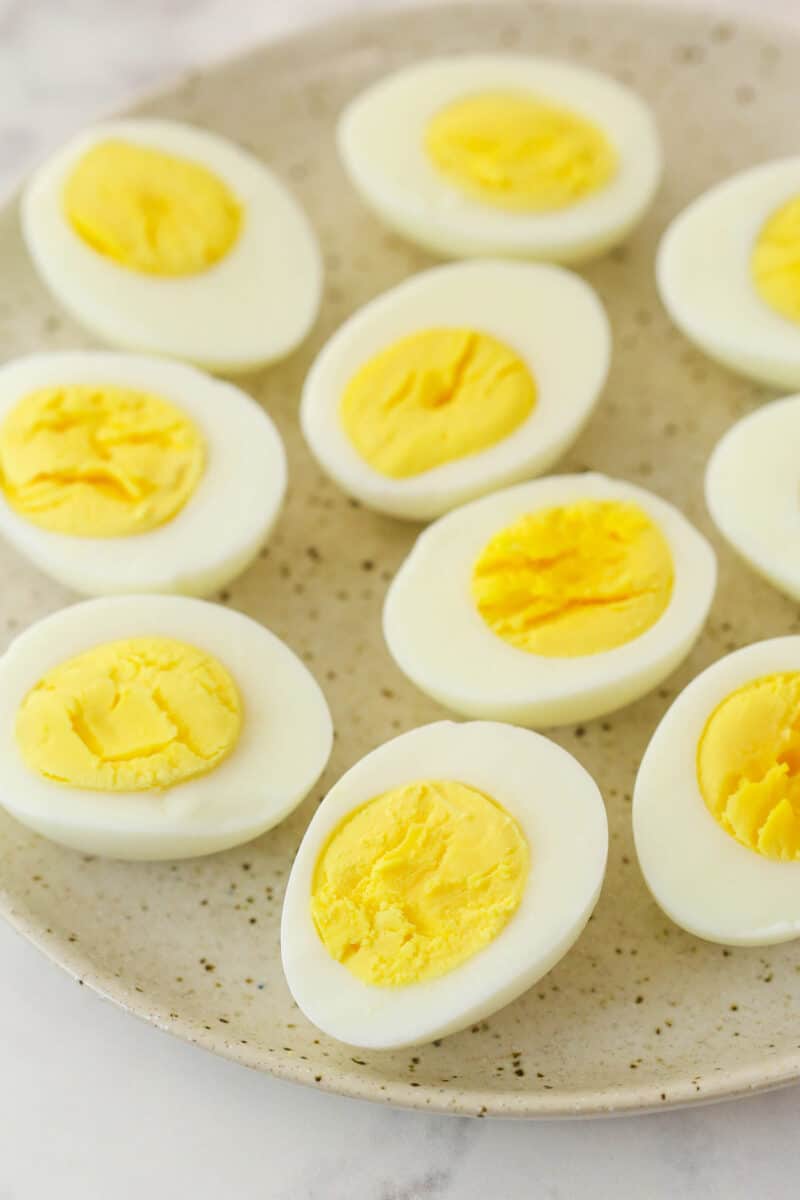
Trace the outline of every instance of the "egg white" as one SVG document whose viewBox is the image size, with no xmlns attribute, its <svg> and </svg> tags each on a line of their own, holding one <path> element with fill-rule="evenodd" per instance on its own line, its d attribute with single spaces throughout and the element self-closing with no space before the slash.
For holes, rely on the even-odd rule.
<svg viewBox="0 0 800 1200">
<path fill-rule="evenodd" d="M 800 192 L 800 156 L 766 163 L 742 172 L 710 189 L 689 205 L 669 226 L 660 244 L 657 259 L 657 280 L 661 298 L 674 323 L 710 357 L 754 380 L 779 387 L 800 387 L 800 326 L 771 308 L 759 295 L 751 274 L 750 259 L 761 228 L 774 212 Z"/>
<path fill-rule="evenodd" d="M 595 291 L 578 276 L 554 265 L 494 262 L 466 262 L 442 266 L 420 273 L 371 301 L 342 325 L 319 354 L 305 382 L 301 405 L 301 424 L 308 444 L 322 467 L 345 491 L 380 512 L 409 519 L 429 519 L 483 493 L 544 471 L 573 443 L 591 413 L 607 376 L 611 349 L 610 325 Z M 411 333 L 433 327 L 465 327 L 493 335 L 510 346 L 525 363 L 536 381 L 537 397 L 533 411 L 516 430 L 491 447 L 404 479 L 393 479 L 370 467 L 351 443 L 339 418 L 340 401 L 349 380 L 371 356 Z"/>
<path fill-rule="evenodd" d="M 793 599 L 800 600 L 800 461 L 797 456 L 800 443 L 800 396 L 791 396 L 766 405 L 750 414 L 731 427 L 716 445 L 707 465 L 705 484 L 707 506 L 718 529 L 733 548 L 755 571 Z"/>
<path fill-rule="evenodd" d="M 196 423 L 206 442 L 207 462 L 198 485 L 181 510 L 167 523 L 143 533 L 107 538 L 78 537 L 39 528 L 14 511 L 0 489 L 0 533 L 47 574 L 78 593 L 93 595 L 133 592 L 174 592 L 204 596 L 226 585 L 249 565 L 267 540 L 282 507 L 287 481 L 286 456 L 280 436 L 269 416 L 241 389 L 177 362 L 114 353 L 77 351 L 30 355 L 0 367 L 0 424 L 23 397 L 35 389 L 70 384 L 113 384 L 149 392 L 174 404 Z"/>
<path fill-rule="evenodd" d="M 419 1044 L 452 1033 L 485 1017 L 519 996 L 555 965 L 575 942 L 595 906 L 604 877 L 608 839 L 605 809 L 596 783 L 568 752 L 537 734 L 501 724 L 437 722 L 405 733 L 368 754 L 340 779 L 317 809 L 297 853 L 287 885 L 281 924 L 281 954 L 289 989 L 304 1015 L 326 1034 L 346 1043 L 376 1050 Z M 424 779 L 455 779 L 491 796 L 518 821 L 528 841 L 531 857 L 530 872 L 519 908 L 500 934 L 471 958 L 439 978 L 405 986 L 382 988 L 364 983 L 327 953 L 311 918 L 310 900 L 314 866 L 329 836 L 348 813 L 386 790 Z"/>
<path fill-rule="evenodd" d="M 388 590 L 383 613 L 384 636 L 390 652 L 401 671 L 425 693 L 455 712 L 471 717 L 512 721 L 537 728 L 591 719 L 621 707 L 656 687 L 687 656 L 702 628 L 713 597 L 716 579 L 716 559 L 709 544 L 674 506 L 642 488 L 598 474 L 588 473 L 574 476 L 554 476 L 506 489 L 460 508 L 437 521 L 421 534 Z M 469 587 L 474 563 L 491 537 L 529 512 L 588 499 L 633 502 L 652 518 L 667 541 L 673 558 L 674 584 L 669 603 L 658 621 L 636 639 L 605 652 L 575 657 L 542 657 L 511 645 L 490 630 L 473 601 Z"/>
<path fill-rule="evenodd" d="M 0 660 L 0 804 L 19 821 L 52 840 L 84 852 L 126 859 L 172 859 L 208 854 L 253 839 L 285 818 L 303 799 L 324 769 L 332 744 L 332 722 L 324 696 L 307 668 L 284 643 L 258 623 L 232 610 L 194 599 L 140 595 L 91 600 L 73 605 L 37 622 L 14 640 Z M 19 706 L 31 688 L 53 667 L 93 647 L 116 640 L 148 635 L 178 639 L 213 655 L 228 669 L 241 695 L 244 718 L 241 736 L 230 754 L 213 771 L 161 791 L 111 793 L 81 789 L 49 781 L 26 767 L 13 734 Z"/>
<path fill-rule="evenodd" d="M 24 191 L 21 212 L 24 238 L 40 276 L 58 300 L 77 321 L 106 342 L 123 349 L 178 357 L 219 372 L 247 371 L 285 356 L 303 340 L 315 318 L 321 296 L 322 266 L 316 238 L 300 206 L 270 170 L 254 156 L 224 138 L 195 127 L 158 119 L 113 120 L 78 134 L 37 169 Z M 63 209 L 62 196 L 67 177 L 85 152 L 106 139 L 120 139 L 198 162 L 223 180 L 243 206 L 243 225 L 229 253 L 205 271 L 180 277 L 156 276 L 128 269 L 95 251 L 74 231 Z"/>
<path fill-rule="evenodd" d="M 650 110 L 637 95 L 608 76 L 555 59 L 515 54 L 481 54 L 429 59 L 381 79 L 351 100 L 338 124 L 338 145 L 344 166 L 364 202 L 390 227 L 433 252 L 455 257 L 479 255 L 523 256 L 564 263 L 581 261 L 605 251 L 625 238 L 642 216 L 653 198 L 661 176 L 661 153 L 658 133 Z M 619 158 L 617 171 L 607 185 L 566 208 L 544 213 L 509 212 L 466 195 L 441 175 L 424 151 L 426 125 L 441 109 L 460 98 L 484 91 L 525 91 L 579 113 L 600 127 L 615 147 Z"/>
<path fill-rule="evenodd" d="M 706 940 L 731 945 L 770 945 L 800 936 L 800 863 L 773 861 L 740 844 L 724 830 L 707 808 L 698 784 L 696 762 L 698 742 L 711 712 L 732 692 L 752 680 L 775 673 L 800 670 L 800 636 L 755 643 L 722 658 L 694 679 L 672 704 L 653 735 L 638 772 L 633 799 L 633 828 L 638 859 L 646 882 L 656 902 L 677 925 Z"/>
</svg>

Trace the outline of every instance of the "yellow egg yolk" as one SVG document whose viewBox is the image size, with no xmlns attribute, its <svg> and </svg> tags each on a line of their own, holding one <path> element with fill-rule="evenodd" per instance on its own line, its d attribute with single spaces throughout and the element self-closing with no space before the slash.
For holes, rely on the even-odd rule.
<svg viewBox="0 0 800 1200">
<path fill-rule="evenodd" d="M 499 91 L 469 95 L 443 108 L 429 121 L 424 138 L 425 149 L 434 166 L 453 184 L 472 198 L 501 208 L 523 212 L 546 212 L 565 208 L 602 189 L 617 171 L 617 153 L 602 130 L 582 115 L 525 92 Z"/>
<path fill-rule="evenodd" d="M 774 860 L 800 861 L 800 671 L 770 675 L 752 681 L 727 696 L 710 715 L 702 734 L 697 749 L 697 775 L 701 794 L 709 810 L 726 832 L 746 847 Z"/>
<path fill-rule="evenodd" d="M 0 487 L 9 505 L 23 518 L 50 532 L 86 537 L 115 537 L 146 532 L 170 520 L 187 502 L 201 478 L 205 463 L 205 445 L 199 430 L 187 416 L 171 404 L 155 396 L 114 385 L 68 385 L 37 390 L 22 399 L 0 426 Z"/>
<path fill-rule="evenodd" d="M 242 704 L 232 677 L 217 659 L 190 645 L 165 637 L 139 637 L 98 646 L 50 670 L 25 697 L 18 712 L 15 732 L 19 751 L 27 766 L 48 780 L 85 789 L 108 791 L 138 791 L 167 788 L 212 770 L 229 754 L 237 742 L 242 724 Z"/>
<path fill-rule="evenodd" d="M 525 516 L 493 536 L 474 564 L 471 583 L 473 598 L 482 617 L 493 632 L 515 647 L 540 656 L 573 657 L 607 651 L 635 639 L 656 623 L 669 604 L 673 585 L 673 562 L 669 546 L 659 528 L 637 505 L 628 502 L 583 500 L 566 506 L 549 508 Z"/>
<path fill-rule="evenodd" d="M 393 789 L 367 802 L 339 824 L 319 856 L 313 877 L 311 911 L 318 934 L 329 953 L 363 982 L 381 987 L 403 986 L 442 976 L 477 953 L 501 932 L 520 905 L 529 872 L 529 848 L 517 820 L 486 795 L 461 782 L 424 780 Z"/>
<path fill-rule="evenodd" d="M 231 249 L 239 235 L 243 219 L 241 206 L 225 182 L 199 163 L 136 144 L 114 139 L 95 144 L 79 159 L 66 180 L 63 196 L 64 211 L 70 224 L 79 237 L 100 254 L 130 270 L 160 276 L 184 276 L 204 271 L 222 259 Z"/>
<path fill-rule="evenodd" d="M 760 231 L 751 258 L 751 270 L 756 289 L 764 302 L 782 315 L 800 324 L 800 197 L 795 197 L 771 215 Z"/>
<path fill-rule="evenodd" d="M 511 348 L 488 334 L 466 329 L 441 328 L 422 331 L 400 339 L 368 360 L 348 382 L 341 401 L 340 416 L 344 430 L 358 453 L 374 470 L 394 479 L 408 478 L 485 449 L 513 433 L 531 413 L 536 403 L 536 386 L 527 365 Z"/>
</svg>

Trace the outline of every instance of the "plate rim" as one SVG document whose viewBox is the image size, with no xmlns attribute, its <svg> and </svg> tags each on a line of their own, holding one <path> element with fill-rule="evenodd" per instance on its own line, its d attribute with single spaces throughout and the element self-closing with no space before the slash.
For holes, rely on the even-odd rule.
<svg viewBox="0 0 800 1200">
<path fill-rule="evenodd" d="M 188 1019 L 171 1016 L 162 1005 L 136 1001 L 137 992 L 113 977 L 94 971 L 90 956 L 77 949 L 78 943 L 50 946 L 47 933 L 14 905 L 4 887 L 0 886 L 0 914 L 14 929 L 79 984 L 87 986 L 102 999 L 114 1003 L 131 1016 L 203 1050 L 290 1083 L 299 1084 L 351 1099 L 372 1101 L 399 1108 L 427 1111 L 443 1115 L 527 1119 L 552 1119 L 627 1116 L 691 1107 L 740 1098 L 789 1086 L 800 1078 L 800 1052 L 780 1057 L 768 1072 L 757 1062 L 726 1070 L 700 1088 L 689 1080 L 657 1086 L 631 1084 L 613 1089 L 611 1100 L 605 1098 L 602 1087 L 575 1093 L 572 1100 L 564 1088 L 529 1092 L 519 1091 L 440 1088 L 422 1083 L 414 1087 L 407 1080 L 392 1080 L 376 1091 L 361 1073 L 338 1070 L 332 1078 L 314 1079 L 319 1067 L 291 1056 L 276 1057 L 274 1064 L 264 1061 L 260 1047 L 221 1036 Z"/>
</svg>

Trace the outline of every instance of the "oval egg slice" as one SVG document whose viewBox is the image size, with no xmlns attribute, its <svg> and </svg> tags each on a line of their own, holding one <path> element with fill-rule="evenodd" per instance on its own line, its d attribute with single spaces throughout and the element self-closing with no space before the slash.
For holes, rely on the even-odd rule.
<svg viewBox="0 0 800 1200">
<path fill-rule="evenodd" d="M 800 470 L 797 451 L 800 440 L 800 396 L 791 396 L 761 407 L 732 426 L 718 442 L 708 462 L 705 481 L 706 501 L 715 525 L 733 548 L 762 576 L 793 599 L 800 599 Z"/>
<path fill-rule="evenodd" d="M 174 356 L 222 373 L 249 370 L 285 356 L 304 338 L 315 318 L 321 294 L 321 258 L 313 231 L 296 201 L 262 161 L 221 136 L 178 122 L 143 118 L 105 122 L 74 137 L 35 172 L 22 197 L 22 231 L 37 270 L 54 295 L 78 322 L 110 344 L 128 350 Z"/>
<path fill-rule="evenodd" d="M 659 724 L 643 757 L 634 789 L 633 824 L 637 855 L 647 884 L 658 905 L 680 926 L 703 939 L 730 945 L 770 945 L 800 936 L 800 637 L 786 637 L 749 645 L 712 664 L 680 693 Z"/>
<path fill-rule="evenodd" d="M 361 1047 L 386 1049 L 422 1043 L 462 1029 L 512 1001 L 555 965 L 576 941 L 596 903 L 605 870 L 608 835 L 604 805 L 594 781 L 566 751 L 532 732 L 498 724 L 441 722 L 413 730 L 372 751 L 339 780 L 314 814 L 295 859 L 286 890 L 281 927 L 281 954 L 289 989 L 304 1015 L 332 1038 Z"/>
<path fill-rule="evenodd" d="M 708 355 L 732 369 L 768 385 L 790 388 L 800 386 L 800 286 L 795 265 L 800 251 L 800 156 L 762 164 L 748 169 L 709 189 L 675 218 L 662 238 L 657 257 L 657 280 L 661 298 L 675 324 Z"/>
<path fill-rule="evenodd" d="M 591 719 L 627 704 L 656 686 L 687 656 L 703 625 L 714 593 L 717 562 L 709 544 L 672 505 L 637 486 L 588 472 L 582 475 L 550 477 L 500 491 L 448 514 L 422 533 L 388 589 L 384 609 L 384 632 L 389 651 L 404 674 L 433 699 L 466 716 L 506 720 L 537 727 Z"/>
<path fill-rule="evenodd" d="M 249 565 L 268 538 L 281 509 L 286 488 L 287 462 L 279 433 L 266 413 L 243 391 L 182 364 L 136 356 L 86 351 L 31 355 L 0 367 L 0 532 L 43 571 L 74 591 L 91 595 L 133 592 L 180 592 L 204 596 L 226 585 Z"/>
<path fill-rule="evenodd" d="M 278 823 L 299 804 L 322 772 L 332 745 L 332 722 L 322 692 L 302 662 L 275 635 L 242 614 L 206 602 L 179 597 L 137 595 L 93 600 L 70 606 L 42 620 L 17 637 L 0 660 L 0 799 L 10 814 L 36 832 L 80 851 L 126 859 L 169 859 L 208 854 L 250 840 Z"/>
<path fill-rule="evenodd" d="M 579 276 L 549 265 L 476 262 L 446 265 L 417 275 L 364 306 L 337 331 L 314 362 L 304 387 L 300 419 L 309 446 L 325 471 L 347 492 L 378 511 L 409 519 L 428 519 L 499 486 L 543 472 L 567 449 L 588 419 L 607 376 L 610 354 L 610 332 L 606 314 L 596 294 Z"/>
<path fill-rule="evenodd" d="M 640 97 L 608 76 L 554 59 L 514 54 L 475 54 L 436 58 L 409 66 L 376 82 L 348 104 L 339 120 L 338 141 L 342 161 L 361 197 L 387 225 L 433 252 L 457 257 L 483 255 L 520 256 L 565 263 L 582 261 L 611 247 L 628 235 L 650 204 L 661 174 L 661 150 L 653 117 Z"/>
</svg>

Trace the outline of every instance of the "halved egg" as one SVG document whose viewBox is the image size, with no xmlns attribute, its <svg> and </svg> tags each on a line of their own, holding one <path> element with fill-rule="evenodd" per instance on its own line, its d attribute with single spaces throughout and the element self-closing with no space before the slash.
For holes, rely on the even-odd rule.
<svg viewBox="0 0 800 1200">
<path fill-rule="evenodd" d="M 56 298 L 76 320 L 105 341 L 122 349 L 169 355 L 221 372 L 246 371 L 287 355 L 305 337 L 315 318 L 321 294 L 322 267 L 317 241 L 300 206 L 264 163 L 228 140 L 202 129 L 169 121 L 145 118 L 107 122 L 74 137 L 34 173 L 22 198 L 22 232 L 38 272 Z"/>
<path fill-rule="evenodd" d="M 0 803 L 19 821 L 48 838 L 84 852 L 126 859 L 169 859 L 208 854 L 250 840 L 277 824 L 300 803 L 324 769 L 332 745 L 332 722 L 323 694 L 304 664 L 275 635 L 242 614 L 201 601 L 175 597 L 139 595 L 92 600 L 71 606 L 41 620 L 17 637 L 0 660 Z"/>
<path fill-rule="evenodd" d="M 381 1050 L 417 1044 L 460 1030 L 512 1001 L 552 968 L 573 945 L 595 907 L 605 871 L 608 836 L 605 811 L 597 785 L 573 757 L 540 735 L 502 724 L 438 722 L 406 733 L 368 754 L 339 780 L 316 811 L 295 858 L 285 895 L 280 936 L 283 966 L 291 993 L 305 1016 L 328 1035 L 353 1045 Z"/>
<path fill-rule="evenodd" d="M 391 228 L 432 251 L 451 256 L 495 255 L 529 257 L 558 262 L 578 262 L 604 251 L 628 236 L 651 202 L 661 175 L 661 145 L 651 112 L 637 95 L 608 76 L 554 59 L 516 54 L 480 54 L 435 58 L 406 67 L 368 87 L 346 107 L 338 125 L 338 143 L 344 166 L 365 203 Z"/>
<path fill-rule="evenodd" d="M 598 474 L 550 477 L 513 487 L 475 501 L 443 517 L 421 534 L 387 591 L 383 617 L 385 639 L 396 664 L 422 691 L 452 710 L 467 716 L 511 721 L 537 727 L 590 719 L 625 705 L 658 685 L 688 654 L 703 626 L 714 592 L 717 566 L 712 548 L 675 507 L 642 488 Z"/>
<path fill-rule="evenodd" d="M 712 664 L 678 696 L 658 726 L 641 763 L 634 790 L 633 825 L 638 858 L 647 884 L 657 903 L 676 924 L 704 939 L 729 945 L 770 945 L 800 936 L 800 637 L 785 637 L 749 645 Z"/>
<path fill-rule="evenodd" d="M 543 472 L 574 441 L 590 414 L 606 379 L 610 355 L 610 325 L 596 293 L 579 277 L 554 265 L 471 262 L 442 266 L 417 275 L 375 299 L 348 320 L 328 342 L 312 366 L 302 394 L 301 419 L 304 435 L 321 466 L 343 489 L 374 509 L 399 517 L 426 520 L 491 489 Z"/>
<path fill-rule="evenodd" d="M 800 280 L 796 266 L 800 249 L 800 156 L 766 163 L 739 173 L 701 195 L 672 222 L 662 240 L 657 257 L 657 279 L 662 301 L 676 325 L 709 356 L 752 379 L 779 387 L 800 387 Z"/>
<path fill-rule="evenodd" d="M 730 544 L 753 569 L 793 599 L 800 599 L 800 466 L 797 450 L 800 445 L 800 396 L 791 396 L 771 403 L 753 412 L 732 426 L 719 441 L 708 462 L 705 483 L 707 505 L 716 526 Z"/>
<path fill-rule="evenodd" d="M 75 591 L 89 595 L 132 592 L 180 592 L 202 596 L 224 586 L 249 565 L 267 539 L 282 507 L 287 475 L 286 458 L 279 432 L 266 414 L 244 391 L 177 362 L 103 352 L 63 352 L 31 355 L 0 367 L 0 532 L 43 571 Z"/>
</svg>

